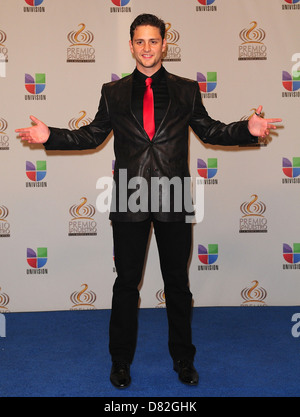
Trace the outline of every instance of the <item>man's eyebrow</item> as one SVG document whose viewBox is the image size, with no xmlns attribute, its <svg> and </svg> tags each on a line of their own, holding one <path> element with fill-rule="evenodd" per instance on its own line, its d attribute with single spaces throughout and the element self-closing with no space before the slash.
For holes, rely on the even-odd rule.
<svg viewBox="0 0 300 417">
<path fill-rule="evenodd" d="M 145 41 L 145 39 L 139 38 L 137 39 L 133 40 L 135 41 Z M 153 41 L 151 40 L 158 40 L 161 38 L 151 38 L 147 40 Z"/>
</svg>

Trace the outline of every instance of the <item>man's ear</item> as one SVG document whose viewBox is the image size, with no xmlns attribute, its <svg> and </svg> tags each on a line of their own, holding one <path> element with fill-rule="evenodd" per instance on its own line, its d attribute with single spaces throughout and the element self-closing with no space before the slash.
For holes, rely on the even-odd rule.
<svg viewBox="0 0 300 417">
<path fill-rule="evenodd" d="M 162 49 L 162 53 L 163 59 L 166 57 L 168 48 L 167 41 L 165 38 L 163 41 Z"/>
<path fill-rule="evenodd" d="M 166 38 L 164 39 L 163 40 L 163 52 L 165 52 L 167 48 L 167 42 Z"/>
<path fill-rule="evenodd" d="M 129 45 L 131 52 L 132 54 L 133 52 L 133 47 L 132 42 L 133 41 L 129 40 Z"/>
</svg>

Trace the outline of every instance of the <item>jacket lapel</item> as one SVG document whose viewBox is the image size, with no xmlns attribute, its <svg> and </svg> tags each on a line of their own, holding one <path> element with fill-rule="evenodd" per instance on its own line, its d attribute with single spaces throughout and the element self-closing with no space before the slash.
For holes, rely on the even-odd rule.
<svg viewBox="0 0 300 417">
<path fill-rule="evenodd" d="M 152 140 L 155 140 L 156 137 L 163 128 L 170 113 L 170 109 L 172 104 L 174 101 L 174 90 L 173 83 L 174 85 L 172 78 L 168 72 L 166 71 L 167 86 L 169 95 L 169 101 L 167 109 L 163 118 L 155 133 L 155 135 Z"/>
</svg>

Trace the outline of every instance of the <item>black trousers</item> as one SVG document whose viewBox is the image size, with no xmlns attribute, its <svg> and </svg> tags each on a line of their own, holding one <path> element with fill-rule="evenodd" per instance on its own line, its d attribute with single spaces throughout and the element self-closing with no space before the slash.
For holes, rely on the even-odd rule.
<svg viewBox="0 0 300 417">
<path fill-rule="evenodd" d="M 178 222 L 168 223 L 149 219 L 142 222 L 112 222 L 113 231 L 115 262 L 117 277 L 114 285 L 110 325 L 110 336 L 109 349 L 113 361 L 119 360 L 131 363 L 135 352 L 137 336 L 139 292 L 138 287 L 142 277 L 148 241 L 152 221 L 154 229 L 160 260 L 160 265 L 163 279 L 169 329 L 169 337 L 168 344 L 170 353 L 173 360 L 185 359 L 193 360 L 195 353 L 195 348 L 192 343 L 191 324 L 192 296 L 189 288 L 188 275 L 187 271 L 191 248 L 191 224 Z"/>
</svg>

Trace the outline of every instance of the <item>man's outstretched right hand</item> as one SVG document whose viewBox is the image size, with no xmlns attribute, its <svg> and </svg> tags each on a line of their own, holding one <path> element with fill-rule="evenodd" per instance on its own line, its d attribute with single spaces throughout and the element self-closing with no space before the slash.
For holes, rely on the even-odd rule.
<svg viewBox="0 0 300 417">
<path fill-rule="evenodd" d="M 46 125 L 41 121 L 35 117 L 30 115 L 30 119 L 36 124 L 32 126 L 31 127 L 18 129 L 14 130 L 20 135 L 21 139 L 27 141 L 28 143 L 39 144 L 45 143 L 48 139 L 50 135 L 50 131 L 47 125 Z"/>
</svg>

